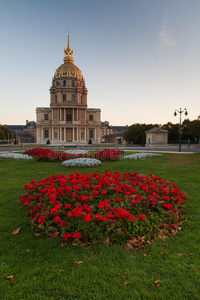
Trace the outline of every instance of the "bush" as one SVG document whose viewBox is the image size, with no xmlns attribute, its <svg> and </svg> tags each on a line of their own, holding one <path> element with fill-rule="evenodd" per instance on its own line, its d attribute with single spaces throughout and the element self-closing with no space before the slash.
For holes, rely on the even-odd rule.
<svg viewBox="0 0 200 300">
<path fill-rule="evenodd" d="M 90 138 L 88 144 L 92 144 L 92 140 Z"/>
<path fill-rule="evenodd" d="M 63 162 L 62 165 L 62 166 L 67 167 L 95 167 L 101 165 L 101 161 L 96 159 L 86 158 L 77 158 L 75 159 L 71 159 Z"/>
<path fill-rule="evenodd" d="M 46 143 L 46 144 L 50 144 L 49 138 Z"/>
<path fill-rule="evenodd" d="M 54 175 L 39 181 L 31 180 L 30 184 L 25 185 L 21 201 L 26 208 L 26 212 L 30 219 L 32 224 L 37 227 L 40 231 L 53 237 L 62 237 L 66 242 L 71 241 L 79 243 L 112 243 L 125 244 L 129 248 L 134 247 L 140 240 L 140 243 L 151 240 L 158 236 L 165 236 L 171 233 L 176 234 L 180 228 L 183 217 L 183 204 L 187 198 L 179 189 L 176 185 L 171 183 L 159 177 L 155 177 L 151 174 L 148 176 L 142 176 L 137 172 L 133 173 L 127 173 L 111 172 L 107 169 L 104 174 L 95 173 L 82 175 L 78 172 L 67 176 L 61 175 Z"/>
</svg>

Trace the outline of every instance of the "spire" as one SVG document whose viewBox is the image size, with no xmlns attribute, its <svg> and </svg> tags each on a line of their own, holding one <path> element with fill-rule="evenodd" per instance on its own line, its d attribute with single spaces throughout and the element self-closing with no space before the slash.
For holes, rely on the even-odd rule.
<svg viewBox="0 0 200 300">
<path fill-rule="evenodd" d="M 69 34 L 68 36 L 68 44 L 67 49 L 64 49 L 65 57 L 64 58 L 64 62 L 69 62 L 73 63 L 74 61 L 72 54 L 73 56 L 73 48 L 71 51 L 70 47 L 69 38 Z"/>
</svg>

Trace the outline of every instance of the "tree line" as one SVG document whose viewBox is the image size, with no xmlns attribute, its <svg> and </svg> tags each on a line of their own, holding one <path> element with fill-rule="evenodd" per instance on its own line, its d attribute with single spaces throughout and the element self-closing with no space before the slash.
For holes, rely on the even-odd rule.
<svg viewBox="0 0 200 300">
<path fill-rule="evenodd" d="M 167 122 L 169 123 L 163 125 L 155 124 L 143 124 L 137 123 L 130 126 L 128 130 L 124 132 L 123 136 L 125 140 L 129 143 L 138 144 L 142 144 L 143 146 L 146 142 L 146 136 L 145 132 L 155 127 L 159 127 L 163 129 L 168 130 L 168 142 L 171 143 L 178 143 L 179 139 L 179 134 L 180 124 L 174 124 L 170 122 Z M 190 119 L 186 119 L 182 122 L 181 131 L 181 140 L 183 143 L 187 143 L 189 139 L 191 143 L 200 143 L 200 120 L 199 118 L 192 121 L 188 120 Z"/>
<path fill-rule="evenodd" d="M 3 141 L 7 140 L 11 140 L 11 138 L 16 139 L 16 134 L 9 129 L 8 127 L 1 125 L 0 126 L 0 140 L 5 140 Z"/>
</svg>

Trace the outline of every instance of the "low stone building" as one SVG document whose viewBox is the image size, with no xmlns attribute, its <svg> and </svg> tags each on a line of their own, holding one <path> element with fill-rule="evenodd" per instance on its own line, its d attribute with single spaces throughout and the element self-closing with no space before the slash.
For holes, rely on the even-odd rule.
<svg viewBox="0 0 200 300">
<path fill-rule="evenodd" d="M 168 131 L 158 127 L 154 127 L 154 128 L 147 131 L 146 132 L 146 142 L 145 147 L 160 146 L 168 146 Z"/>
<path fill-rule="evenodd" d="M 18 143 L 35 143 L 36 141 L 36 122 L 34 121 L 30 121 L 26 120 L 26 125 L 4 125 L 7 127 L 16 134 L 16 139 Z M 9 138 L 10 142 L 14 143 L 13 137 L 11 135 Z"/>
<path fill-rule="evenodd" d="M 70 47 L 69 40 L 69 34 L 68 37 L 68 47 L 64 51 L 65 55 L 64 60 L 64 64 L 57 68 L 52 81 L 52 85 L 50 89 L 50 107 L 38 107 L 36 110 L 37 119 L 36 130 L 37 143 L 45 143 L 49 140 L 53 144 L 86 144 L 90 140 L 94 143 L 101 143 L 101 122 L 100 117 L 101 111 L 97 108 L 88 108 L 87 101 L 87 95 L 88 91 L 85 85 L 85 81 L 81 71 L 74 63 L 73 55 L 73 51 Z"/>
</svg>

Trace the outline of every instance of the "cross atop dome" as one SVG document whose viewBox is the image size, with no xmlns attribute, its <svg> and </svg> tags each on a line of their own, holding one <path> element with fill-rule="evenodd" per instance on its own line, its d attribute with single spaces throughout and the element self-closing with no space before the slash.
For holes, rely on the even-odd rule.
<svg viewBox="0 0 200 300">
<path fill-rule="evenodd" d="M 68 34 L 68 44 L 67 49 L 64 49 L 65 56 L 64 58 L 64 62 L 69 62 L 73 63 L 74 62 L 73 55 L 73 49 L 70 49 L 69 36 Z"/>
</svg>

